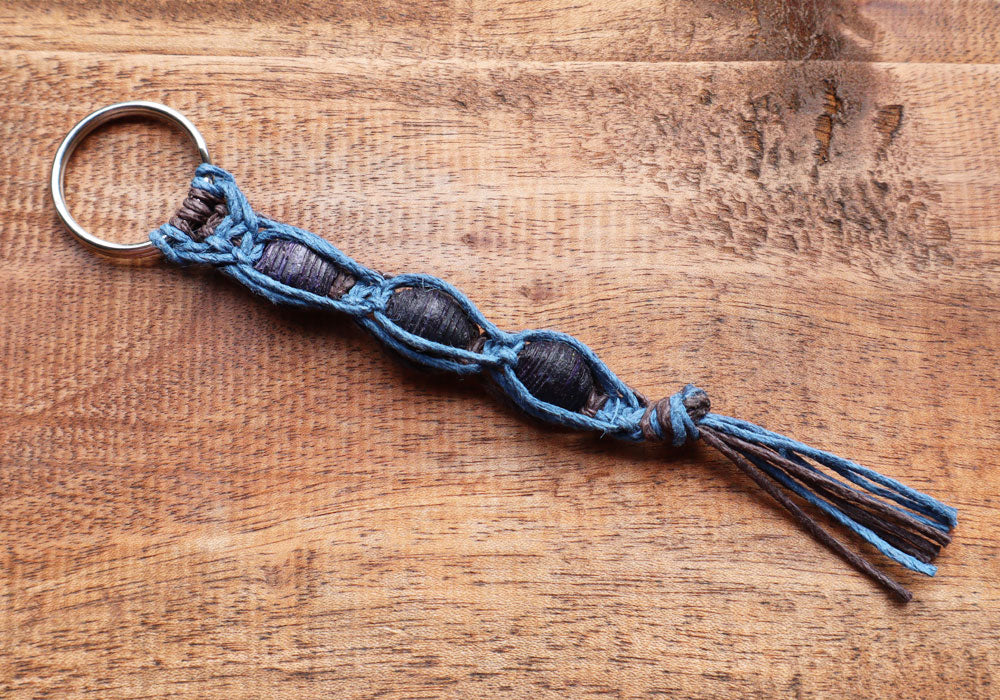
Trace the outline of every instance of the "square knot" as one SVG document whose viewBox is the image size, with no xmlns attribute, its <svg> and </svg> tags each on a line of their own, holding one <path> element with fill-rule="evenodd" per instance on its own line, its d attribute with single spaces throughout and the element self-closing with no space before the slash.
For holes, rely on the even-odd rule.
<svg viewBox="0 0 1000 700">
<path fill-rule="evenodd" d="M 341 298 L 344 303 L 356 306 L 358 311 L 363 313 L 384 312 L 394 291 L 381 281 L 358 280 Z"/>
<path fill-rule="evenodd" d="M 497 366 L 506 366 L 513 367 L 517 365 L 519 358 L 519 353 L 524 344 L 523 341 L 517 341 L 511 344 L 502 338 L 491 338 L 487 336 L 481 336 L 473 346 L 472 350 L 488 357 Z"/>
</svg>

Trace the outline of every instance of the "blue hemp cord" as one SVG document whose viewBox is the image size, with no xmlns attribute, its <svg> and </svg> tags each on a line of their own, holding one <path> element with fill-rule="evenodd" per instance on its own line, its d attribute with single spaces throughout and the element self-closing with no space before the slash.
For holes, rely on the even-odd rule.
<svg viewBox="0 0 1000 700">
<path fill-rule="evenodd" d="M 201 164 L 191 185 L 225 201 L 228 213 L 205 240 L 199 242 L 169 223 L 150 233 L 150 239 L 170 261 L 179 264 L 207 264 L 218 268 L 256 293 L 278 304 L 346 313 L 386 345 L 418 364 L 462 375 L 487 373 L 523 411 L 543 421 L 581 430 L 596 431 L 625 441 L 645 440 L 640 422 L 647 408 L 643 399 L 619 378 L 585 344 L 570 335 L 550 330 L 526 330 L 513 333 L 500 330 L 458 289 L 438 278 L 423 274 L 404 274 L 388 278 L 354 261 L 324 239 L 306 231 L 267 218 L 255 212 L 229 172 L 216 166 Z M 897 481 L 858 464 L 739 419 L 709 413 L 695 423 L 685 407 L 684 399 L 701 390 L 690 384 L 670 397 L 669 404 L 674 447 L 699 439 L 698 424 L 772 450 L 812 470 L 825 467 L 852 483 L 852 490 L 879 495 L 911 511 L 910 515 L 947 533 L 957 524 L 957 510 Z M 542 401 L 531 394 L 515 374 L 518 355 L 526 343 L 545 340 L 566 343 L 582 355 L 597 383 L 609 398 L 593 417 Z M 406 287 L 437 289 L 451 296 L 488 338 L 479 352 L 437 343 L 405 331 L 386 315 L 386 306 L 395 289 Z M 300 243 L 355 277 L 355 285 L 338 300 L 286 285 L 254 269 L 268 242 L 279 239 Z M 758 468 L 874 546 L 879 552 L 912 570 L 933 576 L 937 568 L 898 549 L 827 500 L 753 454 L 741 453 Z M 658 438 L 664 439 L 657 416 L 651 415 L 648 424 Z"/>
</svg>

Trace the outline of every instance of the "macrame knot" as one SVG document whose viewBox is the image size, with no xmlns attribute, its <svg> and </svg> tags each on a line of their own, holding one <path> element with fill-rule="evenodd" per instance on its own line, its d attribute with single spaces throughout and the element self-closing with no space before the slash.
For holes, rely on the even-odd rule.
<svg viewBox="0 0 1000 700">
<path fill-rule="evenodd" d="M 341 296 L 341 300 L 345 303 L 353 305 L 360 309 L 364 309 L 367 314 L 375 311 L 384 312 L 387 306 L 393 290 L 388 288 L 383 285 L 364 282 L 357 282 L 348 291 Z"/>
<path fill-rule="evenodd" d="M 503 366 L 513 367 L 517 365 L 519 358 L 519 353 L 524 346 L 524 342 L 518 342 L 511 346 L 502 339 L 495 339 L 487 337 L 482 337 L 473 348 L 478 347 L 475 351 L 487 356 L 491 358 L 496 365 Z"/>
<path fill-rule="evenodd" d="M 679 447 L 700 437 L 697 425 L 710 411 L 710 400 L 706 392 L 690 383 L 681 390 L 670 396 L 648 404 L 640 421 L 640 425 L 643 435 L 647 440 L 668 441 L 675 447 Z"/>
<path fill-rule="evenodd" d="M 491 322 L 461 291 L 430 275 L 406 274 L 389 278 L 354 261 L 330 243 L 312 233 L 255 214 L 230 173 L 204 162 L 198 169 L 188 196 L 174 218 L 150 234 L 150 239 L 172 262 L 210 264 L 274 303 L 346 313 L 400 356 L 423 366 L 464 376 L 484 373 L 524 411 L 540 420 L 628 440 L 668 441 L 677 447 L 699 439 L 724 455 L 787 510 L 814 537 L 902 600 L 911 598 L 907 590 L 826 531 L 801 505 L 808 504 L 862 539 L 880 553 L 914 571 L 934 575 L 933 560 L 948 542 L 956 521 L 955 509 L 873 470 L 743 420 L 711 413 L 707 393 L 690 384 L 671 396 L 651 403 L 623 382 L 587 346 L 571 336 L 551 331 L 504 332 Z"/>
</svg>

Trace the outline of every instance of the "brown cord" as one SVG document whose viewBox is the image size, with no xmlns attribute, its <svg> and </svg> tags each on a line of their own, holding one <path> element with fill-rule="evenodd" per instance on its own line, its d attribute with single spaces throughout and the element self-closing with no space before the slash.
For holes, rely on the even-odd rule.
<svg viewBox="0 0 1000 700">
<path fill-rule="evenodd" d="M 821 487 L 836 494 L 840 499 L 864 508 L 876 514 L 879 518 L 909 529 L 942 546 L 947 545 L 951 539 L 948 534 L 895 508 L 891 504 L 855 490 L 821 472 L 813 470 L 786 458 L 770 448 L 751 443 L 734 436 L 719 434 L 719 438 L 735 449 L 755 455 L 780 468 L 801 481 L 806 482 L 815 487 Z"/>
<path fill-rule="evenodd" d="M 647 402 L 645 411 L 640 420 L 640 428 L 645 439 L 649 441 L 663 440 L 669 444 L 673 443 L 674 433 L 670 417 L 670 403 L 671 397 L 665 397 L 651 404 Z M 683 399 L 683 404 L 692 420 L 696 425 L 711 410 L 711 402 L 706 392 L 698 390 Z M 654 411 L 659 431 L 658 432 L 652 422 Z"/>
<path fill-rule="evenodd" d="M 213 233 L 214 229 L 228 213 L 225 201 L 203 189 L 191 187 L 176 215 L 168 223 L 182 231 L 196 241 L 202 241 Z"/>
<path fill-rule="evenodd" d="M 888 543 L 925 563 L 931 563 L 940 552 L 941 547 L 895 525 L 881 520 L 876 516 L 865 510 L 843 500 L 821 487 L 816 487 L 816 493 L 836 507 L 849 517 L 860 524 L 872 530 Z"/>
<path fill-rule="evenodd" d="M 722 435 L 702 425 L 699 429 L 702 438 L 734 463 L 792 515 L 796 521 L 816 539 L 859 571 L 871 578 L 893 594 L 902 602 L 908 602 L 913 598 L 909 591 L 858 554 L 854 553 L 828 532 L 814 519 L 805 512 L 762 471 L 725 441 Z"/>
</svg>

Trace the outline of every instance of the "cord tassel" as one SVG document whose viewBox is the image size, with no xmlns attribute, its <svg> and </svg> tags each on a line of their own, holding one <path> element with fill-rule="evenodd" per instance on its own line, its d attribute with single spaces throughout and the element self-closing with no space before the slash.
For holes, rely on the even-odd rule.
<svg viewBox="0 0 1000 700">
<path fill-rule="evenodd" d="M 912 593 L 862 557 L 853 552 L 828 532 L 813 518 L 804 511 L 786 494 L 767 478 L 766 474 L 746 456 L 734 450 L 711 429 L 706 428 L 701 431 L 702 439 L 726 456 L 777 501 L 818 541 L 833 551 L 858 570 L 876 581 L 903 602 L 909 602 L 912 598 Z"/>
<path fill-rule="evenodd" d="M 867 542 L 884 556 L 914 571 L 933 577 L 937 569 L 931 562 L 950 541 L 950 532 L 957 524 L 957 510 L 895 480 L 850 461 L 741 420 L 708 412 L 707 398 L 701 390 L 689 385 L 675 395 L 648 408 L 643 425 L 658 426 L 656 436 L 664 440 L 669 435 L 675 445 L 700 438 L 726 456 L 786 509 L 815 538 L 904 602 L 912 598 L 908 590 L 834 537 L 796 503 L 788 492 L 800 498 Z M 657 409 L 668 415 L 654 421 Z"/>
</svg>

